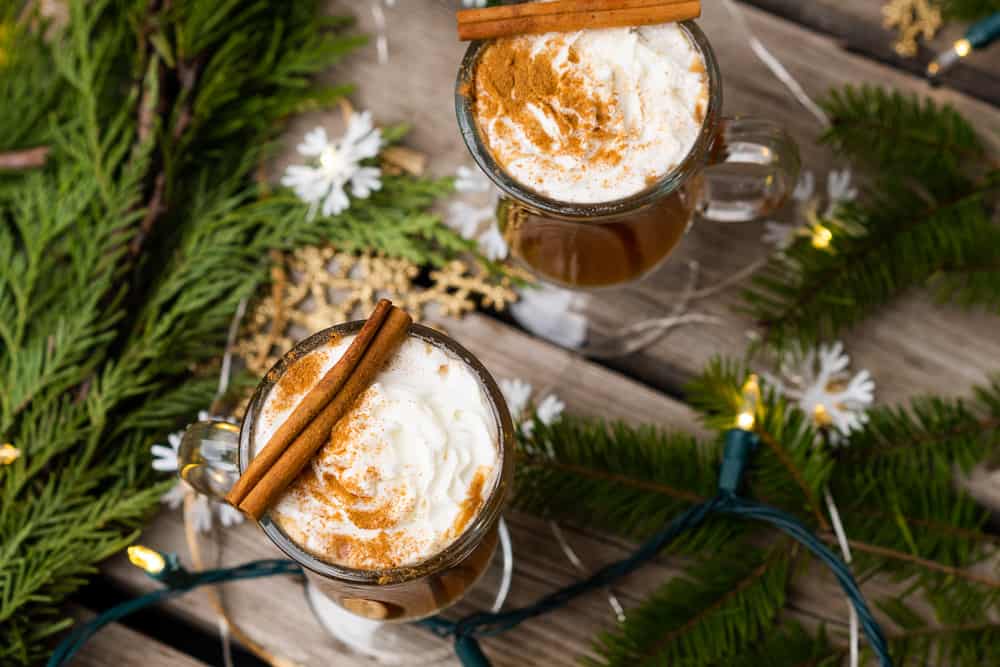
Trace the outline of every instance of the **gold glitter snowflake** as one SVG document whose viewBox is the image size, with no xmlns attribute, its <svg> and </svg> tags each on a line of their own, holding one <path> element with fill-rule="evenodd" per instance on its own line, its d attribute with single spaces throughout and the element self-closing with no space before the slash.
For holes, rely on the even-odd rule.
<svg viewBox="0 0 1000 667">
<path fill-rule="evenodd" d="M 380 298 L 389 298 L 419 321 L 431 311 L 439 316 L 460 317 L 475 308 L 477 297 L 486 306 L 501 310 L 516 299 L 516 294 L 506 276 L 498 282 L 476 265 L 463 260 L 456 260 L 429 273 L 430 285 L 424 288 L 413 283 L 420 273 L 420 268 L 408 260 L 384 257 L 374 253 L 346 253 L 328 247 L 307 247 L 282 257 L 273 271 L 271 292 L 259 302 L 250 317 L 237 351 L 252 372 L 262 375 L 299 339 L 334 324 L 366 317 Z"/>
<path fill-rule="evenodd" d="M 926 40 L 932 39 L 943 24 L 940 9 L 931 5 L 930 0 L 891 0 L 882 7 L 883 25 L 887 28 L 895 28 L 898 35 L 897 40 L 893 44 L 893 48 L 902 57 L 912 57 L 917 54 L 918 46 L 918 40 L 921 36 Z"/>
</svg>

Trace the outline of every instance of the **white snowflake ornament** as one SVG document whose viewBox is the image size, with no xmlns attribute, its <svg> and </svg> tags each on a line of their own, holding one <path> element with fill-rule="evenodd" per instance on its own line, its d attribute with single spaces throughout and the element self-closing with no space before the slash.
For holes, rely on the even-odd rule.
<svg viewBox="0 0 1000 667">
<path fill-rule="evenodd" d="M 847 435 L 863 427 L 868 419 L 866 411 L 874 402 L 875 383 L 867 369 L 852 375 L 849 370 L 850 359 L 840 341 L 830 344 L 822 344 L 817 348 L 798 355 L 782 364 L 778 376 L 763 375 L 778 393 L 795 402 L 807 414 L 811 416 L 816 426 L 829 433 L 832 444 L 840 444 Z"/>
<path fill-rule="evenodd" d="M 313 219 L 318 211 L 325 216 L 337 215 L 350 207 L 350 200 L 345 189 L 349 186 L 351 195 L 362 200 L 381 188 L 381 172 L 376 166 L 362 166 L 361 161 L 376 157 L 381 146 L 381 130 L 374 127 L 370 112 L 354 113 L 350 116 L 344 136 L 333 142 L 329 139 L 325 128 L 318 127 L 306 134 L 303 142 L 296 148 L 300 154 L 310 159 L 310 164 L 288 166 L 281 180 L 282 185 L 290 187 L 301 200 L 310 204 L 309 219 Z"/>
</svg>

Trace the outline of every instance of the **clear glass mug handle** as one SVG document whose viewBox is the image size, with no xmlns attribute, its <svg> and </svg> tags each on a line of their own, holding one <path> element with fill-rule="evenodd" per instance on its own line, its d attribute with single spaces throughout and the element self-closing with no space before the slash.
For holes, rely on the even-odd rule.
<svg viewBox="0 0 1000 667">
<path fill-rule="evenodd" d="M 197 422 L 188 426 L 182 438 L 178 453 L 178 475 L 199 492 L 220 501 L 239 478 L 240 426 L 225 421 L 213 420 Z"/>
<path fill-rule="evenodd" d="M 798 179 L 800 164 L 799 152 L 795 142 L 780 125 L 771 121 L 752 118 L 727 117 L 720 122 L 707 166 L 701 176 L 703 182 L 697 211 L 705 218 L 719 222 L 743 222 L 757 219 L 779 208 L 794 189 Z"/>
</svg>

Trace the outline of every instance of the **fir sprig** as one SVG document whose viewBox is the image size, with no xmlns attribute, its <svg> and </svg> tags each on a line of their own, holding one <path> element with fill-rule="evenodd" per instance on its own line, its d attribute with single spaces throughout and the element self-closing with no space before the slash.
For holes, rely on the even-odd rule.
<svg viewBox="0 0 1000 667">
<path fill-rule="evenodd" d="M 716 488 L 719 450 L 715 444 L 702 443 L 687 435 L 669 434 L 650 426 L 632 427 L 620 422 L 607 423 L 600 420 L 566 418 L 549 425 L 537 420 L 530 437 L 522 437 L 519 445 L 515 504 L 522 509 L 546 516 L 585 522 L 588 526 L 640 539 L 647 537 L 684 509 L 711 497 Z M 737 522 L 715 519 L 672 544 L 673 549 L 686 551 L 715 550 L 726 544 L 738 530 Z"/>
<path fill-rule="evenodd" d="M 974 21 L 985 18 L 996 12 L 1000 11 L 1000 0 L 935 0 L 935 4 L 941 6 L 944 17 L 966 21 Z"/>
<path fill-rule="evenodd" d="M 740 655 L 772 626 L 777 613 L 783 608 L 791 569 L 790 549 L 783 541 L 781 545 L 765 551 L 733 543 L 665 584 L 636 609 L 629 612 L 624 622 L 617 628 L 598 637 L 595 647 L 603 659 L 592 664 L 610 667 L 637 667 L 669 664 L 691 667 L 716 664 Z"/>
<path fill-rule="evenodd" d="M 771 259 L 753 279 L 751 288 L 744 293 L 747 310 L 764 330 L 766 342 L 780 347 L 796 341 L 808 344 L 836 334 L 867 316 L 872 310 L 908 288 L 922 286 L 935 279 L 938 295 L 964 304 L 996 307 L 1000 288 L 1000 233 L 992 217 L 992 206 L 1000 190 L 997 164 L 973 129 L 954 109 L 872 87 L 848 88 L 833 93 L 824 104 L 832 122 L 825 139 L 834 149 L 871 170 L 871 182 L 862 201 L 839 206 L 829 219 L 819 221 L 832 235 L 829 243 L 817 246 L 805 237 Z"/>
<path fill-rule="evenodd" d="M 872 410 L 868 428 L 854 434 L 835 455 L 829 454 L 803 414 L 777 397 L 765 386 L 758 412 L 758 434 L 781 449 L 764 446 L 756 453 L 744 493 L 794 513 L 814 526 L 825 541 L 837 543 L 817 499 L 828 484 L 840 507 L 858 571 L 865 576 L 884 572 L 900 583 L 900 593 L 874 598 L 881 605 L 907 605 L 918 597 L 933 607 L 933 621 L 916 628 L 900 628 L 890 634 L 904 657 L 922 652 L 955 657 L 959 665 L 978 665 L 997 629 L 987 622 L 972 626 L 967 619 L 987 619 L 1000 605 L 1000 578 L 967 568 L 997 555 L 997 540 L 981 529 L 987 513 L 953 485 L 953 471 L 981 460 L 1000 443 L 1000 378 L 974 391 L 972 400 L 917 399 L 907 406 Z M 635 538 L 644 538 L 684 508 L 711 495 L 717 478 L 718 446 L 647 427 L 637 428 L 566 416 L 549 427 L 539 422 L 520 444 L 515 502 L 524 509 Z M 712 595 L 697 577 L 673 581 L 629 615 L 624 626 L 599 639 L 594 648 L 608 664 L 730 664 L 730 652 L 747 639 L 741 654 L 748 665 L 835 665 L 845 656 L 844 649 L 830 645 L 824 633 L 810 635 L 795 625 L 784 627 L 753 613 L 769 608 L 752 604 L 731 615 L 746 625 L 725 630 L 713 626 L 715 608 L 706 598 L 696 602 L 687 596 Z M 743 364 L 719 358 L 688 389 L 688 396 L 702 413 L 709 428 L 721 431 L 733 426 L 747 372 Z M 747 534 L 748 526 L 711 522 L 685 552 L 700 559 L 688 572 L 710 571 Z M 706 620 L 706 625 L 694 624 L 675 636 L 676 600 L 685 601 L 688 619 Z M 772 636 L 788 639 L 774 645 Z M 729 573 L 744 572 L 732 565 Z"/>
</svg>

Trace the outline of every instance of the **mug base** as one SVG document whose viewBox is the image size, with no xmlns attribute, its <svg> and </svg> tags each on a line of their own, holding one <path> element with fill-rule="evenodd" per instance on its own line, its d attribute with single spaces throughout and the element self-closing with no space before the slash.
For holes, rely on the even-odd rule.
<svg viewBox="0 0 1000 667">
<path fill-rule="evenodd" d="M 453 656 L 453 640 L 439 637 L 426 628 L 413 623 L 377 621 L 361 617 L 344 609 L 307 581 L 305 589 L 307 599 L 320 624 L 332 637 L 353 651 L 371 658 L 384 665 L 428 665 L 442 662 Z M 475 610 L 500 611 L 509 591 L 513 567 L 512 547 L 509 532 L 501 516 L 498 525 L 498 544 L 490 563 L 477 583 L 467 591 L 464 599 L 444 613 L 448 616 L 458 617 Z"/>
</svg>

